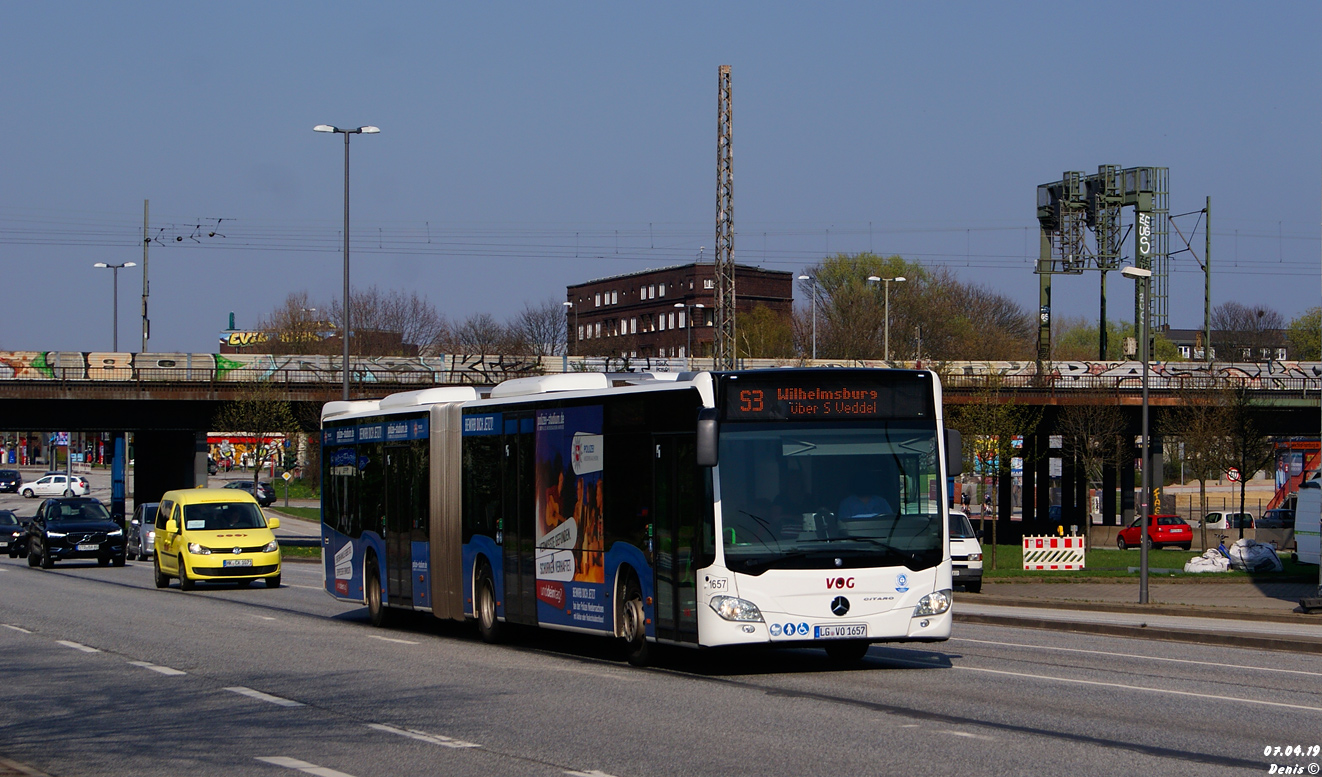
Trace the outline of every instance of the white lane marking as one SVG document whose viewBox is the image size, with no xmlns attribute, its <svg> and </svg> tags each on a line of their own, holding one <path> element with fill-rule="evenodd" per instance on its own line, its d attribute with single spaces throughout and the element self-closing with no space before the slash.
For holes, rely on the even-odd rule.
<svg viewBox="0 0 1322 777">
<path fill-rule="evenodd" d="M 171 676 L 177 676 L 186 675 L 186 672 L 169 667 L 160 665 L 156 665 L 145 661 L 130 661 L 129 664 L 157 672 L 164 675 Z"/>
<path fill-rule="evenodd" d="M 326 589 L 322 586 L 311 586 L 292 584 L 287 584 L 289 587 L 320 591 L 324 591 Z"/>
<path fill-rule="evenodd" d="M 281 757 L 257 757 L 256 760 L 273 765 L 296 770 L 319 777 L 354 777 L 346 773 L 293 758 Z"/>
<path fill-rule="evenodd" d="M 1256 705 L 1318 712 L 1322 712 L 1322 707 L 1286 703 L 1202 693 L 1106 682 L 1032 674 L 965 666 L 952 666 L 953 669 L 1029 679 L 1051 681 L 1101 687 L 1106 687 L 1159 694 L 1164 694 L 1221 701 L 1236 702 Z"/>
<path fill-rule="evenodd" d="M 482 745 L 455 739 L 441 735 L 427 733 L 414 730 L 402 729 L 383 724 L 367 724 L 368 728 L 450 748 L 476 748 Z"/>
<path fill-rule="evenodd" d="M 1299 670 L 1293 670 L 1259 666 L 1243 665 L 1231 665 L 1220 662 L 1211 662 L 1177 658 L 1152 656 L 1139 654 L 1126 654 L 1103 651 L 1052 646 L 1033 645 L 964 638 L 951 638 L 951 642 L 958 641 L 999 646 L 1070 652 L 1109 657 L 1119 657 L 1181 663 L 1202 666 L 1211 666 L 1220 669 L 1241 669 L 1313 676 L 1322 676 L 1322 673 Z"/>
<path fill-rule="evenodd" d="M 26 634 L 31 634 L 32 632 L 26 629 L 16 626 L 8 624 L 3 624 L 5 628 L 6 628 Z"/>
<path fill-rule="evenodd" d="M 612 777 L 614 776 L 599 770 L 583 771 L 579 771 L 565 770 L 564 774 L 576 777 Z"/>
<path fill-rule="evenodd" d="M 993 737 L 955 730 L 934 730 L 934 733 L 944 734 L 973 739 L 987 741 L 995 741 L 995 738 Z"/>
<path fill-rule="evenodd" d="M 276 618 L 269 616 L 265 616 L 255 615 L 256 618 L 268 621 L 275 621 Z"/>
<path fill-rule="evenodd" d="M 48 777 L 47 774 L 29 766 L 16 762 L 6 758 L 0 757 L 0 767 L 7 768 L 19 774 L 28 775 L 31 777 Z"/>
<path fill-rule="evenodd" d="M 420 642 L 374 635 L 367 635 L 371 638 L 394 643 L 413 645 L 419 644 Z"/>
<path fill-rule="evenodd" d="M 56 644 L 75 649 L 87 653 L 101 652 L 100 650 L 75 642 L 63 640 L 58 640 Z"/>
<path fill-rule="evenodd" d="M 305 705 L 299 702 L 268 694 L 249 688 L 241 686 L 225 687 L 224 690 L 239 694 L 285 707 L 300 707 Z"/>
</svg>

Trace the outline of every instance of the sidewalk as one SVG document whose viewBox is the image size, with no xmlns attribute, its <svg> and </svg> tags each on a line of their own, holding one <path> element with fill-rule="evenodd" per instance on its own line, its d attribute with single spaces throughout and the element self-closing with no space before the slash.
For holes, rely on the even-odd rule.
<svg viewBox="0 0 1322 777">
<path fill-rule="evenodd" d="M 1298 599 L 1317 595 L 1317 583 L 1236 581 L 1211 579 L 1186 582 L 1165 582 L 1155 579 L 1149 581 L 1149 604 L 1138 605 L 1138 581 L 1096 582 L 1073 582 L 1042 580 L 984 581 L 982 594 L 955 593 L 955 621 L 960 622 L 1048 629 L 1150 639 L 1294 651 L 1322 654 L 1322 615 L 1297 613 Z"/>
</svg>

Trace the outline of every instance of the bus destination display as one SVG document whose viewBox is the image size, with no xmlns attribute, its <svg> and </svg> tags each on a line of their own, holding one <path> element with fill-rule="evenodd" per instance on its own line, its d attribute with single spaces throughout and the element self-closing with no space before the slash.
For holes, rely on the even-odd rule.
<svg viewBox="0 0 1322 777">
<path fill-rule="evenodd" d="M 776 385 L 762 381 L 730 381 L 725 387 L 724 416 L 731 420 L 808 420 L 838 418 L 870 419 L 889 418 L 917 418 L 926 416 L 921 385 L 911 380 L 904 383 L 886 385 L 878 383 L 818 381 L 793 385 Z"/>
</svg>

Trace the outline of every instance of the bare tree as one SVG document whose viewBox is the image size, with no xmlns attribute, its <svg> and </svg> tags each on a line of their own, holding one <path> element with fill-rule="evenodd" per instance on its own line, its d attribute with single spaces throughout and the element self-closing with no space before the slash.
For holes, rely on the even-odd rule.
<svg viewBox="0 0 1322 777">
<path fill-rule="evenodd" d="M 1040 409 L 1018 404 L 1015 390 L 1006 386 L 1001 376 L 991 374 L 970 403 L 949 406 L 946 416 L 946 425 L 959 430 L 963 440 L 963 456 L 966 463 L 972 463 L 974 472 L 992 477 L 993 504 L 998 504 L 994 494 L 1001 477 L 1011 471 L 1011 458 L 1023 450 L 1013 447 L 1014 436 L 1031 434 L 1042 418 Z M 998 522 L 994 520 L 992 526 L 991 546 L 992 550 L 992 570 L 996 567 L 997 527 Z M 985 530 L 985 514 L 980 521 L 979 530 Z M 1032 462 L 1024 461 L 1024 467 L 1032 466 Z"/>
<path fill-rule="evenodd" d="M 552 298 L 537 305 L 526 303 L 524 309 L 514 317 L 509 327 L 510 333 L 519 344 L 521 352 L 539 357 L 561 355 L 565 354 L 568 340 L 565 305 Z"/>
<path fill-rule="evenodd" d="M 1178 405 L 1165 410 L 1159 418 L 1157 428 L 1163 436 L 1184 443 L 1184 465 L 1199 481 L 1202 546 L 1208 547 L 1207 529 L 1205 519 L 1208 510 L 1206 480 L 1218 476 L 1230 466 L 1230 395 L 1225 391 L 1207 387 L 1189 387 L 1177 391 Z"/>
<path fill-rule="evenodd" d="M 425 297 L 415 292 L 404 293 L 399 291 L 383 292 L 374 286 L 351 293 L 351 349 L 354 354 L 372 356 L 409 356 L 425 354 L 431 344 L 441 338 L 447 327 L 446 321 Z M 337 300 L 330 303 L 327 318 L 339 325 L 343 320 L 343 305 Z"/>
<path fill-rule="evenodd" d="M 1231 300 L 1214 308 L 1212 312 L 1212 326 L 1215 331 L 1213 344 L 1223 361 L 1268 361 L 1274 359 L 1277 349 L 1284 345 L 1285 321 L 1279 312 L 1264 306 L 1247 306 Z"/>
<path fill-rule="evenodd" d="M 1270 439 L 1254 421 L 1252 399 L 1249 386 L 1245 381 L 1237 385 L 1224 390 L 1228 419 L 1228 429 L 1227 444 L 1230 460 L 1240 473 L 1240 512 L 1244 512 L 1246 487 L 1249 477 L 1274 459 L 1274 450 Z M 1243 539 L 1243 528 L 1241 524 L 1239 538 Z"/>
<path fill-rule="evenodd" d="M 278 354 L 323 354 L 336 352 L 334 344 L 326 338 L 334 328 L 329 322 L 330 311 L 319 307 L 306 291 L 290 292 L 283 303 L 259 321 L 258 329 L 267 335 L 266 350 Z"/>
<path fill-rule="evenodd" d="M 1120 465 L 1123 455 L 1120 440 L 1127 430 L 1126 418 L 1116 404 L 1069 405 L 1060 412 L 1057 429 L 1062 436 L 1065 452 L 1073 455 L 1079 460 L 1089 481 L 1101 482 L 1104 467 L 1108 465 Z"/>
<path fill-rule="evenodd" d="M 291 439 L 298 431 L 298 425 L 289 403 L 278 385 L 270 381 L 261 381 L 249 385 L 239 399 L 222 403 L 213 420 L 213 428 L 218 431 L 247 434 L 254 438 L 254 448 L 253 493 L 256 494 L 262 464 L 278 454 L 281 443 L 275 439 L 276 434 Z"/>
</svg>

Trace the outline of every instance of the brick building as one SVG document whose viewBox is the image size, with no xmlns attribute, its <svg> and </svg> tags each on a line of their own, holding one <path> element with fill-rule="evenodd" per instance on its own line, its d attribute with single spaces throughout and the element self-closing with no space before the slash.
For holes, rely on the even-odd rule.
<svg viewBox="0 0 1322 777">
<path fill-rule="evenodd" d="M 695 263 L 614 276 L 567 287 L 567 317 L 569 352 L 576 355 L 627 355 L 631 357 L 685 357 L 691 337 L 693 356 L 710 356 L 714 334 L 715 266 L 709 263 Z M 793 303 L 793 273 L 736 264 L 736 313 L 747 313 L 761 304 L 780 316 L 791 316 Z"/>
</svg>

